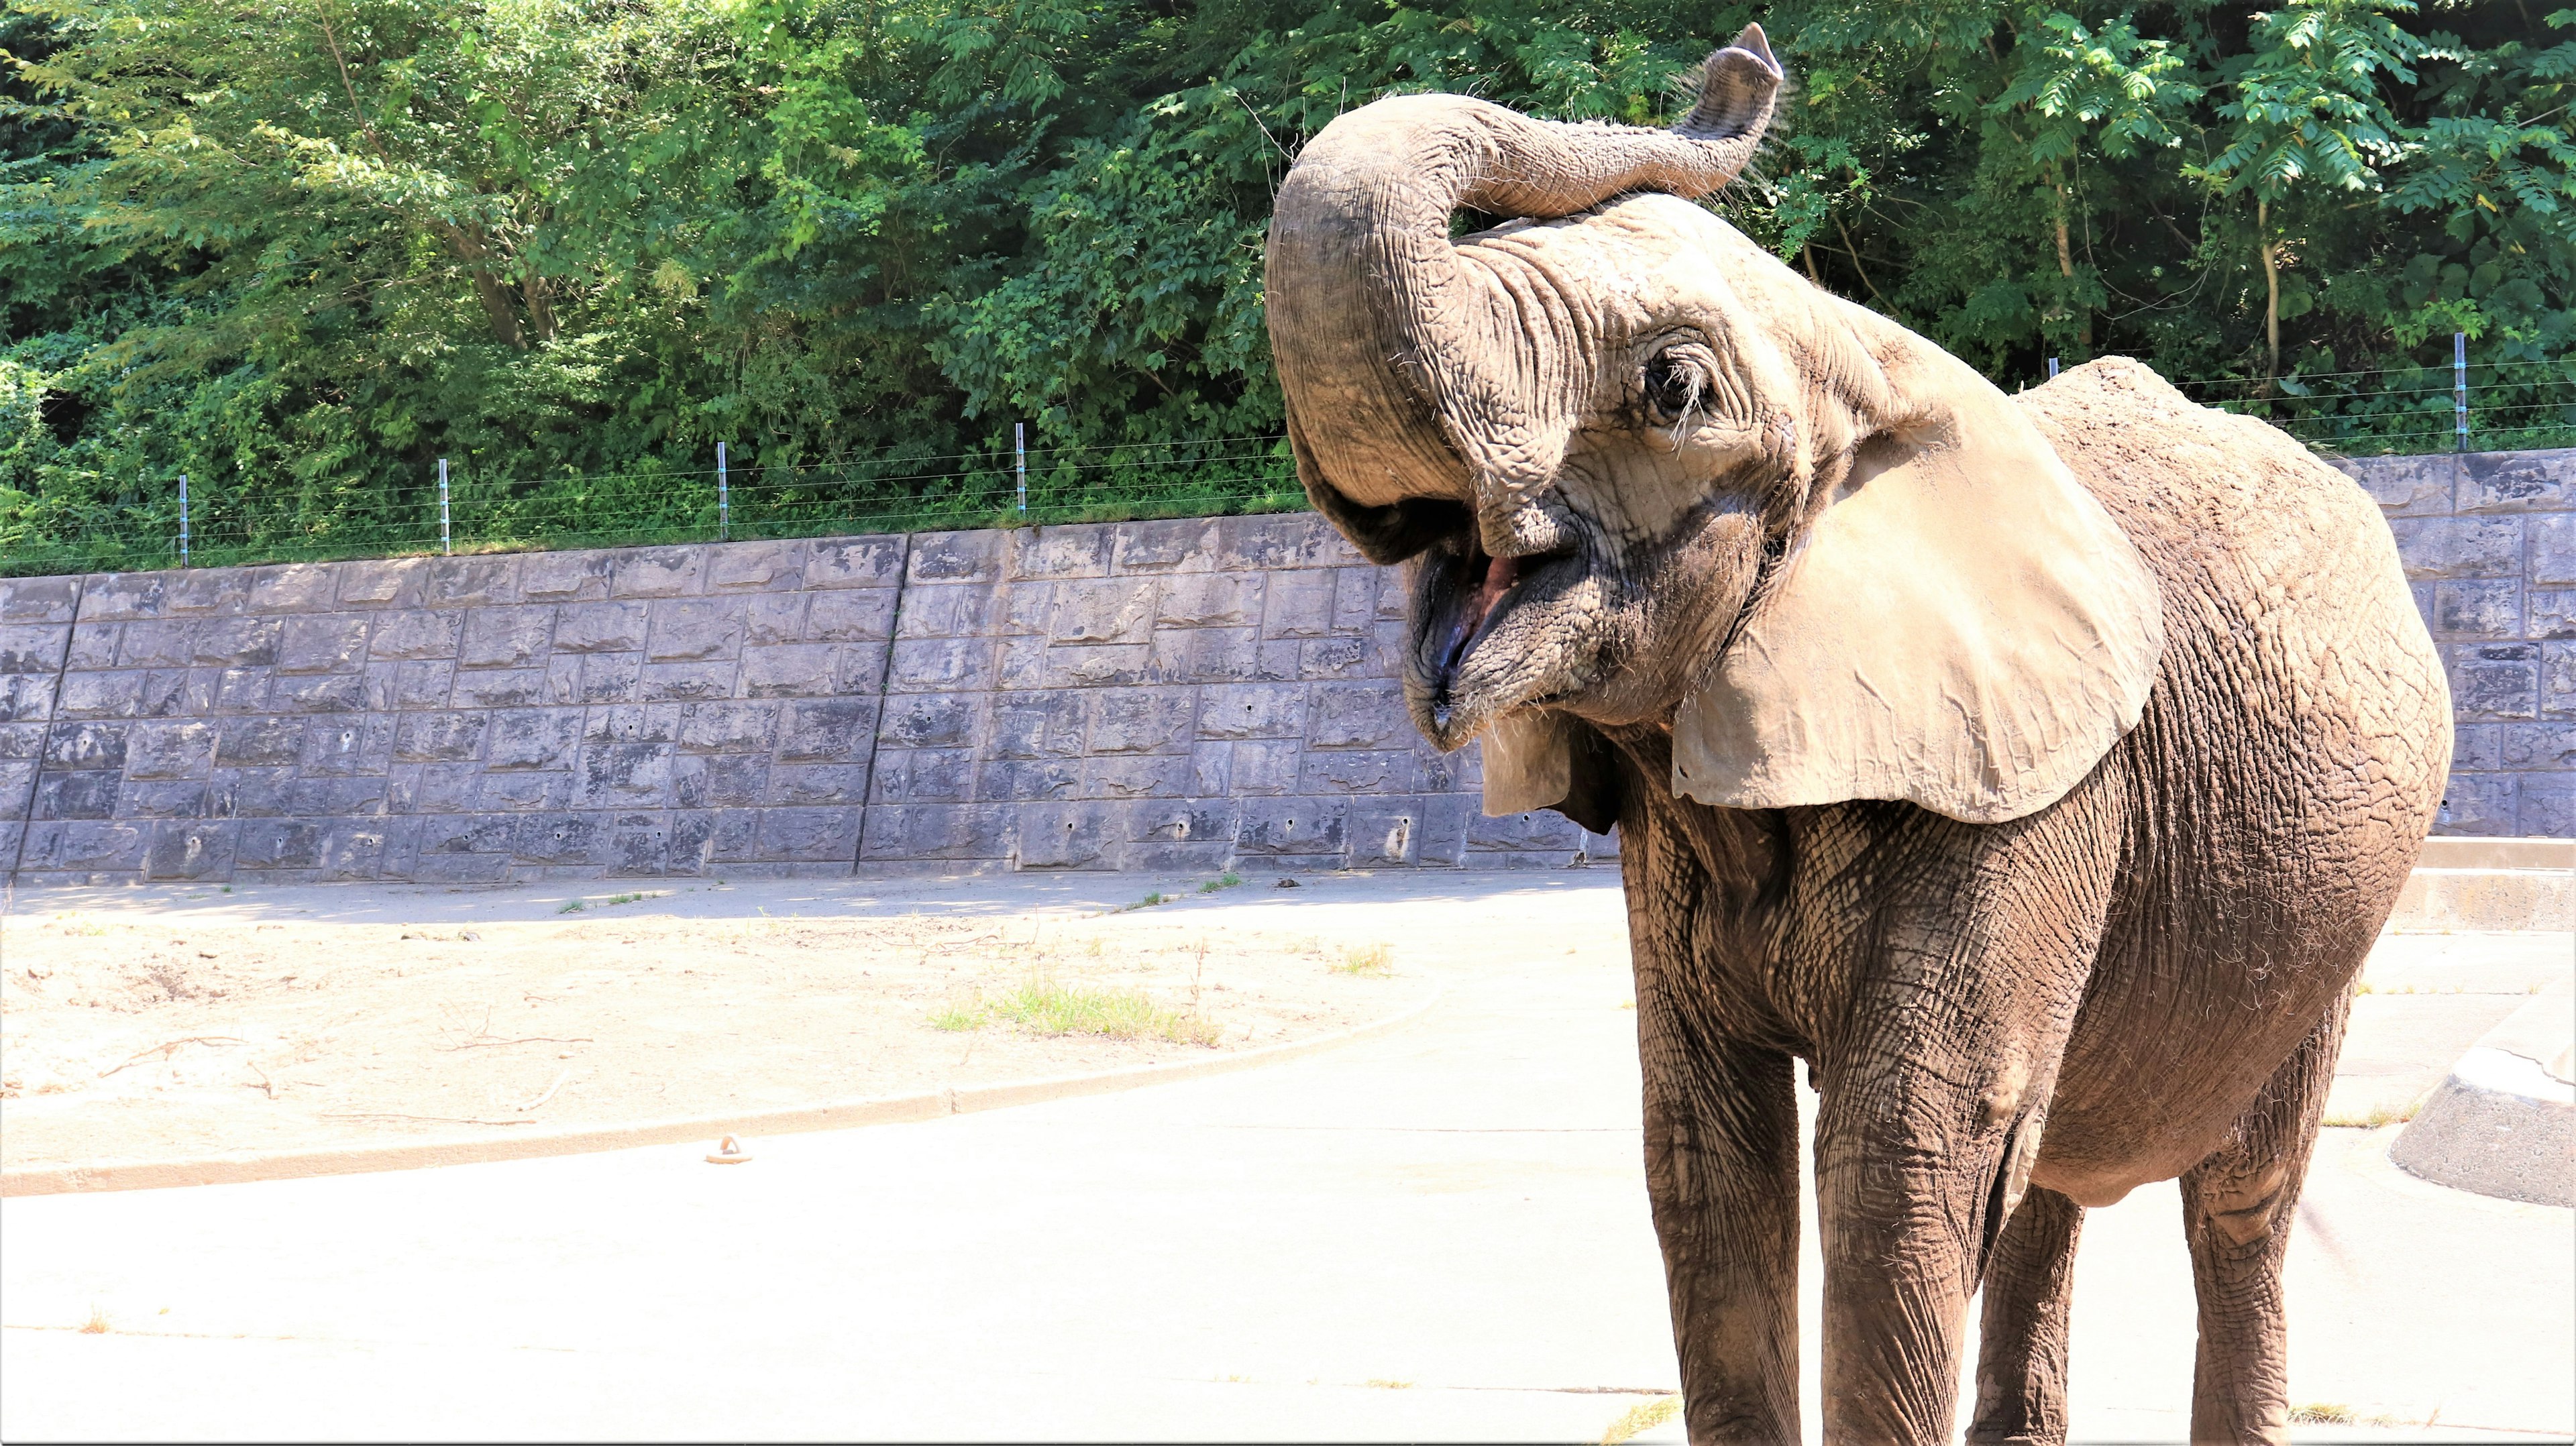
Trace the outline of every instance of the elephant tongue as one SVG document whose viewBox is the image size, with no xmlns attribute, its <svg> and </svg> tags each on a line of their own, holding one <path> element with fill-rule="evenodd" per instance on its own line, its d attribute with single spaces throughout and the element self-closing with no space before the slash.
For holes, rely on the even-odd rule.
<svg viewBox="0 0 2576 1446">
<path fill-rule="evenodd" d="M 1444 681 L 1453 673 L 1460 658 L 1476 637 L 1495 607 L 1517 579 L 1520 559 L 1507 557 L 1490 558 L 1477 589 L 1457 615 L 1444 648 L 1440 672 Z"/>
</svg>

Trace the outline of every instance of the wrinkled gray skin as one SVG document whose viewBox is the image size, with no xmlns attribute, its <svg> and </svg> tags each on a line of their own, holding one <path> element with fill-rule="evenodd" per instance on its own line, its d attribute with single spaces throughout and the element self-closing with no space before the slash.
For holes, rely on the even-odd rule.
<svg viewBox="0 0 2576 1446">
<path fill-rule="evenodd" d="M 1538 122 L 1463 96 L 1393 98 L 1343 116 L 1311 143 L 1280 192 L 1267 255 L 1271 331 L 1304 480 L 1317 506 L 1373 559 L 1416 569 L 1407 698 L 1425 735 L 1447 748 L 1514 720 L 1560 729 L 1547 803 L 1596 829 L 1622 829 L 1644 1070 L 1647 1167 L 1693 1441 L 1797 1440 L 1795 1057 L 1822 1092 L 1815 1147 L 1824 1265 L 1824 1415 L 1830 1440 L 1947 1440 L 1968 1300 L 1987 1290 L 1971 1441 L 2062 1441 L 2071 1260 L 2084 1207 L 2179 1174 L 2200 1311 L 2193 1438 L 2284 1439 L 2283 1252 L 2359 967 L 2427 832 L 2448 765 L 2448 695 L 2375 510 L 2350 484 L 2265 427 L 2195 409 L 2134 362 L 2098 362 L 2013 399 L 1891 322 L 1819 292 L 1697 205 L 1750 157 L 1779 76 L 1757 29 L 1712 59 L 1703 104 L 1674 132 Z M 1969 416 L 2024 418 L 2134 545 L 2162 609 L 2151 694 L 2064 794 L 2001 822 L 1967 822 L 1894 797 L 1717 807 L 1676 792 L 1674 718 L 1759 620 L 1783 560 L 1874 457 Z M 1459 208 L 1521 219 L 1452 240 Z"/>
</svg>

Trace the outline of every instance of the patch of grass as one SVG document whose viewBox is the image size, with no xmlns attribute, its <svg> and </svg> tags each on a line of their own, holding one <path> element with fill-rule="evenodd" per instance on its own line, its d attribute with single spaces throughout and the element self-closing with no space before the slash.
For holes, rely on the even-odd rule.
<svg viewBox="0 0 2576 1446">
<path fill-rule="evenodd" d="M 1393 1390 L 1410 1389 L 1414 1383 L 1409 1381 L 1373 1378 L 1364 1383 L 1369 1387 Z"/>
<path fill-rule="evenodd" d="M 1141 991 L 1119 991 L 1061 984 L 1041 976 L 1002 994 L 979 994 L 971 1001 L 953 1002 L 930 1015 L 934 1027 L 954 1031 L 977 1029 L 988 1023 L 1002 1023 L 1042 1037 L 1086 1034 L 1118 1039 L 1158 1039 L 1213 1047 L 1220 1035 L 1217 1027 L 1194 1013 L 1159 1008 Z"/>
<path fill-rule="evenodd" d="M 103 1334 L 108 1332 L 110 1328 L 108 1319 L 102 1307 L 94 1304 L 87 1320 L 79 1329 L 80 1333 L 95 1334 Z"/>
<path fill-rule="evenodd" d="M 1364 977 L 1385 977 L 1392 972 L 1392 953 L 1384 943 L 1346 949 L 1342 961 L 1332 966 L 1334 972 Z"/>
<path fill-rule="evenodd" d="M 1227 871 L 1215 879 L 1203 882 L 1197 891 L 1202 894 L 1211 894 L 1223 889 L 1239 886 L 1243 881 L 1238 872 Z"/>
<path fill-rule="evenodd" d="M 558 914 L 570 914 L 583 912 L 586 906 L 584 900 L 577 898 L 562 905 L 558 910 Z"/>
<path fill-rule="evenodd" d="M 2393 1123 L 2401 1123 L 2412 1119 L 2414 1105 L 2405 1106 L 2379 1106 L 2362 1112 L 2330 1112 L 2320 1122 L 2325 1127 L 2336 1128 L 2377 1129 Z"/>
<path fill-rule="evenodd" d="M 1638 1403 L 1613 1420 L 1599 1439 L 1603 1446 L 1615 1446 L 1673 1419 L 1682 1408 L 1679 1396 L 1668 1395 Z"/>
<path fill-rule="evenodd" d="M 2315 1402 L 2293 1407 L 2287 1413 L 2287 1420 L 2293 1424 L 2328 1425 L 2357 1425 L 2359 1418 L 2350 1407 L 2337 1403 Z"/>
</svg>

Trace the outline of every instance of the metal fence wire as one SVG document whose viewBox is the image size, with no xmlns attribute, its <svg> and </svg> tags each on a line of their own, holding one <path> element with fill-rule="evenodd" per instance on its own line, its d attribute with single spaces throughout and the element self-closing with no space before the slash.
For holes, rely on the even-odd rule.
<svg viewBox="0 0 2576 1446">
<path fill-rule="evenodd" d="M 1294 510 L 1306 506 L 1284 436 L 1262 435 L 1070 448 L 1027 448 L 1016 425 L 1011 445 L 966 454 L 853 456 L 782 465 L 743 465 L 737 448 L 715 447 L 710 464 L 531 479 L 482 474 L 470 458 L 437 458 L 416 483 L 350 484 L 216 473 L 201 467 L 125 498 L 77 508 L 38 510 L 36 499 L 0 490 L 0 576 L 384 556 L 800 537 Z M 2576 446 L 2576 359 L 2468 363 L 2458 346 L 2449 365 L 2178 383 L 2195 401 L 2268 420 L 2327 457 Z"/>
</svg>

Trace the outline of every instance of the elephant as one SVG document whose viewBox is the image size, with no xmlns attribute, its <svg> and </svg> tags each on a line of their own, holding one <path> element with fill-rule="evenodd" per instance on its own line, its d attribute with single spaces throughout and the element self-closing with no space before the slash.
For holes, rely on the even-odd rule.
<svg viewBox="0 0 2576 1446">
<path fill-rule="evenodd" d="M 1970 1301 L 1984 1291 L 1970 1441 L 2063 1441 L 2073 1256 L 2084 1211 L 2177 1176 L 2198 1307 L 2192 1438 L 2276 1442 L 2287 1430 L 2283 1258 L 2359 972 L 2433 823 L 2450 760 L 2449 688 L 2378 510 L 2355 484 L 2266 423 L 2197 406 L 2139 362 L 2104 357 L 2011 396 L 1934 343 L 1810 282 L 1699 203 L 1738 176 L 1768 127 L 1784 73 L 1757 25 L 1708 58 L 1671 129 L 1542 120 L 1461 94 L 1400 94 L 1347 111 L 1307 141 L 1278 190 L 1265 248 L 1265 307 L 1295 467 L 1312 505 L 1371 562 L 1411 571 L 1401 685 L 1412 721 L 1441 750 L 1480 738 L 1486 812 L 1550 809 L 1620 839 L 1642 1065 L 1645 1171 L 1692 1441 L 1797 1441 L 1798 1060 L 1817 1089 L 1812 1147 L 1822 1260 L 1823 1430 L 1830 1441 L 1948 1440 Z"/>
</svg>

